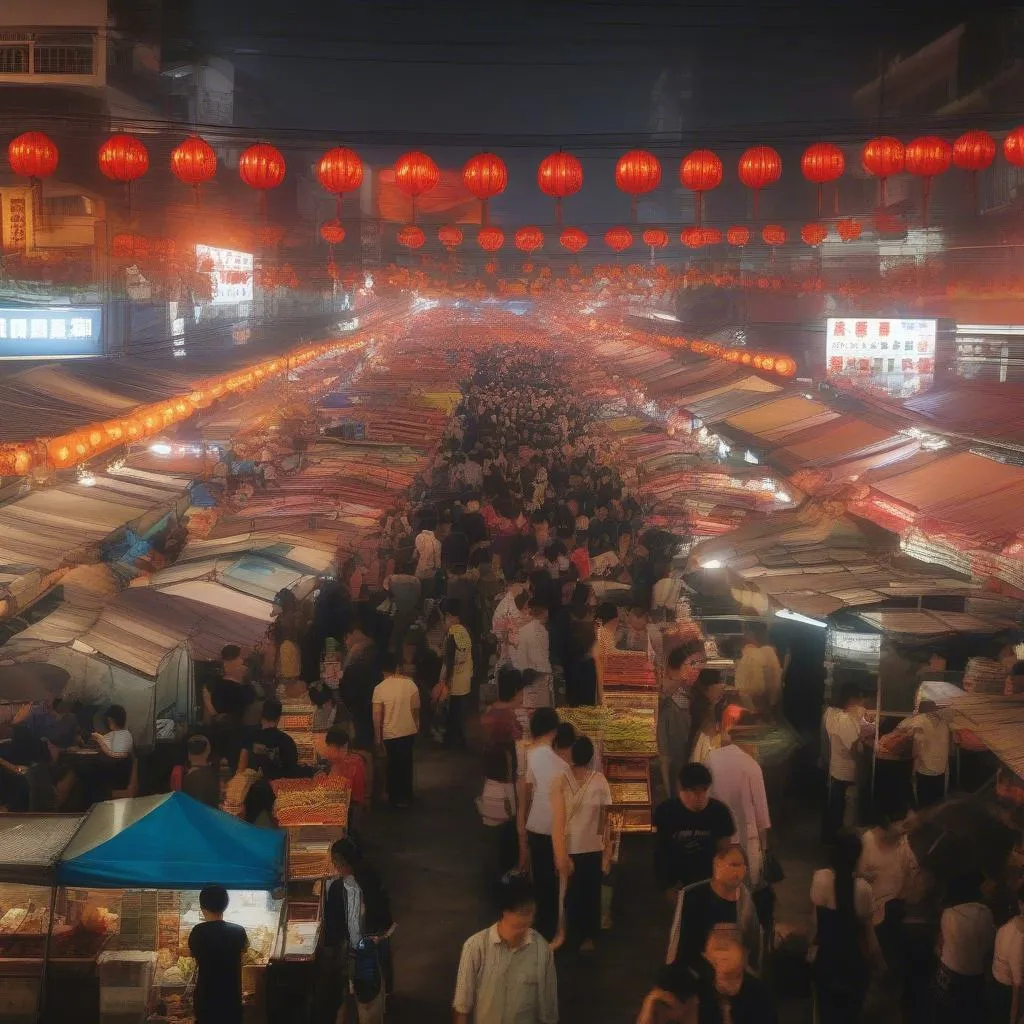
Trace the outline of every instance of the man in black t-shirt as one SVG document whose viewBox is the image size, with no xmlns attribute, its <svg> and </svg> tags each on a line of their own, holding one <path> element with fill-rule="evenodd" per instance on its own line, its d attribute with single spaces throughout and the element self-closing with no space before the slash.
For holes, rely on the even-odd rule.
<svg viewBox="0 0 1024 1024">
<path fill-rule="evenodd" d="M 189 936 L 189 949 L 196 962 L 197 976 L 194 998 L 195 1018 L 196 1024 L 241 1024 L 243 1017 L 242 988 L 241 978 L 242 956 L 248 947 L 248 939 L 245 930 L 239 925 L 228 923 L 222 919 L 229 902 L 228 892 L 221 886 L 208 886 L 200 891 L 200 904 L 204 921 L 193 928 Z"/>
<path fill-rule="evenodd" d="M 261 772 L 264 778 L 270 780 L 293 777 L 297 774 L 298 762 L 297 746 L 292 738 L 279 728 L 282 711 L 282 704 L 276 698 L 264 701 L 260 726 L 247 743 L 247 767 Z"/>
<path fill-rule="evenodd" d="M 715 850 L 719 841 L 735 834 L 735 825 L 728 806 L 710 796 L 711 774 L 704 764 L 690 763 L 680 770 L 678 797 L 661 803 L 655 810 L 654 823 L 656 832 L 655 867 L 659 882 L 673 900 L 679 888 L 710 877 Z"/>
</svg>

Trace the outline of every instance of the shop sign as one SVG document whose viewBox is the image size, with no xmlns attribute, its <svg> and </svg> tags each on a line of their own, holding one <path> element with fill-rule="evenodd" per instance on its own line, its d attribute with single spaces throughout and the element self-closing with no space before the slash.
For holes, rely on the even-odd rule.
<svg viewBox="0 0 1024 1024">
<path fill-rule="evenodd" d="M 79 358 L 102 356 L 102 307 L 0 307 L 0 359 Z"/>
</svg>

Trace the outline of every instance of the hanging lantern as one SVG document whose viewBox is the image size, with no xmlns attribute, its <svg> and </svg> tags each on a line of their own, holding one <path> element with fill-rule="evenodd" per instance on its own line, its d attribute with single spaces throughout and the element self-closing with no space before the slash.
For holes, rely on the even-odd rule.
<svg viewBox="0 0 1024 1024">
<path fill-rule="evenodd" d="M 693 226 L 682 229 L 680 236 L 680 240 L 683 245 L 692 249 L 698 249 L 702 247 L 704 243 L 704 235 L 702 229 L 696 226 Z"/>
<path fill-rule="evenodd" d="M 937 136 L 923 136 L 913 140 L 905 149 L 905 165 L 906 171 L 922 179 L 922 225 L 927 228 L 930 193 L 932 180 L 938 175 L 946 172 L 952 164 L 952 149 L 949 143 Z"/>
<path fill-rule="evenodd" d="M 861 235 L 862 231 L 862 226 L 857 220 L 850 218 L 846 218 L 839 220 L 836 224 L 836 229 L 840 239 L 844 242 L 856 241 Z"/>
<path fill-rule="evenodd" d="M 35 183 L 53 175 L 57 168 L 59 156 L 57 147 L 46 134 L 39 132 L 26 132 L 13 139 L 8 146 L 8 159 L 12 172 L 19 177 L 24 177 Z"/>
<path fill-rule="evenodd" d="M 642 237 L 643 243 L 653 249 L 667 247 L 669 240 L 668 232 L 663 229 L 657 228 L 644 230 Z"/>
<path fill-rule="evenodd" d="M 728 229 L 726 235 L 729 246 L 744 247 L 749 243 L 750 237 L 750 229 L 744 226 L 733 226 Z"/>
<path fill-rule="evenodd" d="M 994 160 L 997 148 L 995 140 L 988 132 L 981 130 L 969 130 L 955 140 L 952 150 L 952 163 L 959 169 L 967 172 L 969 176 L 969 185 L 973 210 L 977 212 L 977 175 L 988 168 Z"/>
<path fill-rule="evenodd" d="M 787 237 L 785 229 L 778 225 L 768 224 L 762 230 L 762 239 L 764 243 L 772 247 L 780 246 L 786 243 Z"/>
<path fill-rule="evenodd" d="M 486 152 L 473 155 L 463 167 L 463 181 L 466 188 L 482 205 L 482 224 L 487 225 L 489 217 L 489 200 L 505 191 L 508 183 L 508 172 L 506 164 L 499 156 Z"/>
<path fill-rule="evenodd" d="M 582 230 L 576 227 L 568 227 L 561 232 L 559 240 L 561 246 L 571 253 L 576 254 L 586 247 L 589 241 L 588 235 Z"/>
<path fill-rule="evenodd" d="M 344 194 L 358 190 L 362 185 L 364 177 L 364 169 L 362 160 L 356 152 L 346 147 L 334 147 L 326 152 L 317 163 L 316 174 L 319 182 L 325 191 L 336 197 L 336 216 L 340 221 Z"/>
<path fill-rule="evenodd" d="M 804 178 L 817 187 L 817 213 L 821 217 L 822 207 L 822 185 L 838 180 L 845 172 L 845 157 L 840 147 L 832 143 L 820 142 L 811 145 L 805 150 L 801 160 L 801 170 Z M 838 186 L 836 196 L 836 207 L 838 210 Z"/>
<path fill-rule="evenodd" d="M 781 376 L 786 377 L 794 377 L 797 371 L 797 363 L 793 358 L 786 356 L 776 357 L 774 361 L 774 371 Z"/>
<path fill-rule="evenodd" d="M 815 247 L 820 245 L 826 238 L 828 234 L 828 229 L 825 225 L 818 223 L 808 223 L 801 227 L 800 236 L 803 242 L 809 246 Z"/>
<path fill-rule="evenodd" d="M 759 194 L 762 189 L 778 181 L 782 172 L 782 161 L 777 151 L 771 147 L 762 145 L 748 148 L 740 157 L 738 165 L 738 173 L 741 183 L 754 192 L 754 218 L 758 215 Z"/>
<path fill-rule="evenodd" d="M 129 134 L 114 134 L 101 145 L 98 155 L 99 168 L 103 175 L 113 181 L 128 184 L 143 176 L 149 170 L 149 156 L 147 148 L 139 139 Z"/>
<path fill-rule="evenodd" d="M 579 192 L 583 183 L 583 170 L 580 161 L 573 155 L 560 151 L 547 156 L 539 165 L 537 179 L 539 188 L 542 193 L 556 200 L 556 223 L 562 225 L 562 200 Z"/>
<path fill-rule="evenodd" d="M 400 245 L 413 250 L 418 250 L 425 244 L 426 238 L 422 229 L 415 225 L 406 225 L 397 233 L 397 240 Z"/>
<path fill-rule="evenodd" d="M 612 227 L 606 231 L 604 238 L 606 245 L 616 253 L 620 253 L 633 246 L 633 235 L 626 227 Z"/>
<path fill-rule="evenodd" d="M 717 154 L 710 150 L 700 149 L 689 153 L 681 162 L 679 172 L 680 183 L 686 188 L 696 193 L 695 206 L 697 225 L 701 223 L 703 211 L 703 193 L 719 187 L 723 178 L 723 164 Z"/>
<path fill-rule="evenodd" d="M 1006 160 L 1015 167 L 1024 167 L 1024 125 L 1008 133 L 1003 142 L 1003 150 Z"/>
<path fill-rule="evenodd" d="M 198 136 L 191 136 L 172 150 L 170 164 L 172 172 L 179 181 L 193 187 L 197 204 L 199 200 L 199 190 L 202 185 L 213 179 L 216 173 L 217 161 L 215 151 L 207 142 Z"/>
<path fill-rule="evenodd" d="M 886 206 L 886 183 L 888 178 L 903 171 L 905 166 L 905 148 L 900 140 L 886 135 L 869 140 L 864 146 L 861 155 L 862 166 L 869 175 L 879 178 L 880 186 L 880 205 Z"/>
<path fill-rule="evenodd" d="M 442 226 L 438 231 L 438 238 L 441 243 L 448 251 L 452 251 L 462 243 L 463 239 L 463 232 L 458 226 Z"/>
<path fill-rule="evenodd" d="M 638 197 L 651 192 L 659 186 L 661 178 L 661 167 L 657 157 L 645 150 L 631 150 L 620 156 L 615 168 L 615 182 L 618 189 L 631 197 L 631 219 L 636 223 L 636 209 Z"/>
<path fill-rule="evenodd" d="M 396 161 L 394 167 L 395 184 L 398 189 L 412 201 L 412 223 L 416 222 L 416 205 L 419 198 L 434 189 L 440 181 L 440 170 L 432 158 L 420 151 L 411 151 L 400 156 Z"/>
<path fill-rule="evenodd" d="M 722 234 L 719 228 L 701 228 L 702 238 L 703 245 L 717 245 L 722 243 Z"/>
<path fill-rule="evenodd" d="M 493 252 L 501 249 L 504 244 L 505 238 L 504 233 L 500 228 L 493 226 L 484 226 L 478 231 L 477 240 L 479 247 L 486 252 Z"/>
<path fill-rule="evenodd" d="M 346 233 L 344 228 L 337 219 L 323 223 L 320 228 L 320 235 L 322 239 L 332 247 L 343 242 Z"/>
<path fill-rule="evenodd" d="M 518 229 L 515 233 L 514 238 L 514 246 L 521 251 L 531 254 L 538 249 L 542 247 L 544 240 L 543 232 L 537 227 L 529 226 Z"/>
<path fill-rule="evenodd" d="M 284 157 L 276 147 L 267 143 L 257 143 L 244 150 L 239 159 L 239 175 L 244 184 L 253 189 L 264 192 L 279 186 L 284 180 L 286 168 Z"/>
</svg>

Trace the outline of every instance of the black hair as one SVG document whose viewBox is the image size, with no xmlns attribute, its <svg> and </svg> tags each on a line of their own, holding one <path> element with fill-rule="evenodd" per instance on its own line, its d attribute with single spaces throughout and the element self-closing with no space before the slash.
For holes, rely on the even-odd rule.
<svg viewBox="0 0 1024 1024">
<path fill-rule="evenodd" d="M 264 701 L 261 713 L 262 720 L 272 722 L 276 722 L 280 720 L 283 712 L 283 708 L 281 702 L 274 698 L 270 698 Z"/>
<path fill-rule="evenodd" d="M 579 735 L 572 744 L 571 753 L 572 765 L 579 767 L 584 767 L 590 765 L 594 757 L 594 746 L 591 740 L 587 736 Z"/>
<path fill-rule="evenodd" d="M 703 642 L 697 639 L 693 639 L 672 650 L 666 660 L 667 669 L 679 670 L 690 657 L 707 655 Z"/>
<path fill-rule="evenodd" d="M 720 670 L 712 668 L 705 668 L 700 671 L 695 685 L 705 690 L 722 682 L 722 675 Z"/>
<path fill-rule="evenodd" d="M 605 625 L 618 617 L 618 607 L 610 602 L 602 602 L 597 607 L 595 611 L 595 618 Z"/>
<path fill-rule="evenodd" d="M 267 780 L 257 778 L 250 786 L 244 798 L 244 820 L 250 824 L 254 823 L 261 813 L 273 814 L 276 797 L 273 788 Z"/>
<path fill-rule="evenodd" d="M 210 751 L 211 747 L 209 739 L 204 734 L 195 734 L 187 741 L 187 751 L 189 755 L 200 756 Z"/>
<path fill-rule="evenodd" d="M 710 771 L 703 763 L 693 762 L 683 766 L 679 773 L 678 779 L 679 789 L 686 790 L 710 789 L 712 783 L 712 776 Z"/>
<path fill-rule="evenodd" d="M 760 644 L 765 644 L 768 640 L 768 629 L 765 623 L 760 621 L 753 621 L 746 624 L 746 632 Z"/>
<path fill-rule="evenodd" d="M 498 672 L 497 680 L 498 700 L 506 702 L 512 701 L 522 689 L 524 685 L 522 673 L 518 670 L 510 666 L 503 666 Z"/>
<path fill-rule="evenodd" d="M 576 730 L 572 723 L 566 722 L 560 722 L 555 732 L 554 748 L 558 750 L 565 750 L 571 748 L 577 737 Z"/>
<path fill-rule="evenodd" d="M 214 914 L 224 914 L 229 904 L 229 896 L 225 887 L 220 885 L 210 885 L 201 889 L 199 899 L 201 909 Z"/>
<path fill-rule="evenodd" d="M 380 665 L 382 672 L 388 673 L 392 673 L 397 671 L 399 667 L 398 657 L 390 651 L 384 651 L 380 657 Z"/>
<path fill-rule="evenodd" d="M 334 862 L 343 862 L 354 869 L 362 863 L 362 856 L 356 843 L 350 838 L 345 837 L 335 841 L 331 847 L 331 857 Z"/>
<path fill-rule="evenodd" d="M 127 715 L 126 709 L 122 705 L 116 704 L 112 704 L 107 709 L 105 713 L 105 718 L 109 721 L 113 723 L 118 730 L 126 729 Z"/>
<path fill-rule="evenodd" d="M 221 661 L 230 661 L 238 658 L 241 654 L 241 646 L 230 644 L 223 647 L 221 651 Z"/>
<path fill-rule="evenodd" d="M 846 683 L 840 688 L 836 706 L 841 709 L 846 707 L 853 701 L 859 699 L 861 692 L 860 687 L 855 683 Z"/>
<path fill-rule="evenodd" d="M 343 728 L 339 726 L 333 726 L 326 731 L 325 742 L 328 746 L 338 747 L 338 748 L 347 746 L 350 742 L 350 737 L 347 731 Z"/>
<path fill-rule="evenodd" d="M 544 599 L 539 596 L 535 596 L 530 599 L 528 606 L 531 612 L 545 610 L 549 610 L 549 605 Z"/>
<path fill-rule="evenodd" d="M 462 608 L 460 599 L 454 598 L 447 598 L 444 603 L 444 610 L 445 614 L 461 620 Z"/>
<path fill-rule="evenodd" d="M 527 876 L 516 872 L 510 872 L 501 877 L 496 887 L 495 900 L 497 913 L 500 919 L 506 912 L 521 911 L 534 906 L 536 902 L 535 889 Z"/>
<path fill-rule="evenodd" d="M 529 724 L 531 736 L 535 739 L 556 732 L 559 726 L 559 716 L 553 707 L 539 707 L 531 715 Z"/>
</svg>

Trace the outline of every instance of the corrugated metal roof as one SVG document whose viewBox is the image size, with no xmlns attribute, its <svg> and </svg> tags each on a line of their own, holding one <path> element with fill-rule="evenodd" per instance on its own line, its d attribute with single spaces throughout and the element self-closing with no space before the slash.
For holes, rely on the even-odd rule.
<svg viewBox="0 0 1024 1024">
<path fill-rule="evenodd" d="M 747 412 L 742 412 L 726 418 L 726 425 L 764 441 L 778 441 L 789 435 L 813 425 L 825 423 L 839 416 L 823 403 L 807 399 L 799 395 L 789 395 L 771 402 L 762 404 Z"/>
</svg>

